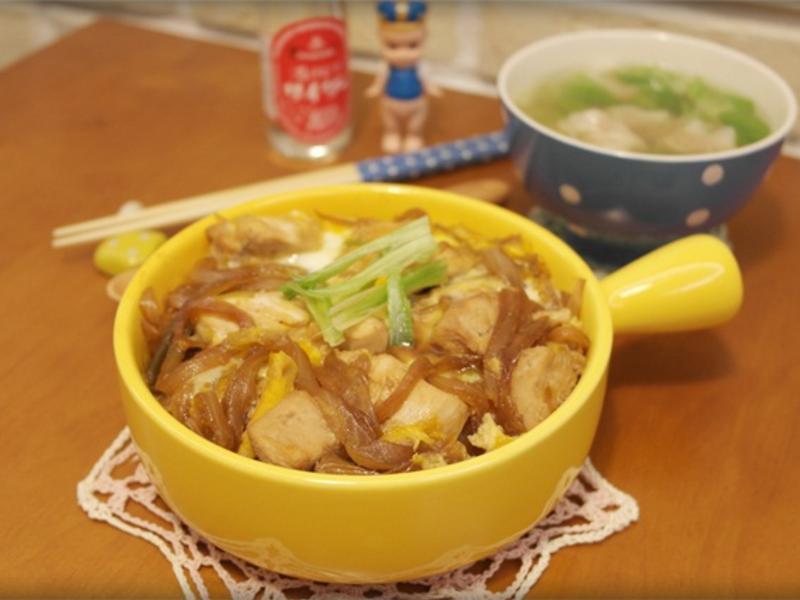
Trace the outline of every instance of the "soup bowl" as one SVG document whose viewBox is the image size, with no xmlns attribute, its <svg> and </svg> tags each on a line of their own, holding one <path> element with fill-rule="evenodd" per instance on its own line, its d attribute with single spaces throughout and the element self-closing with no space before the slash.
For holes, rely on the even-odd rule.
<svg viewBox="0 0 800 600">
<path fill-rule="evenodd" d="M 245 560 L 281 573 L 316 580 L 357 583 L 371 583 L 413 579 L 455 568 L 489 555 L 518 537 L 548 513 L 577 475 L 589 452 L 602 407 L 614 331 L 662 331 L 710 326 L 732 317 L 742 300 L 739 270 L 727 247 L 709 236 L 696 236 L 664 248 L 599 283 L 584 261 L 556 236 L 516 213 L 455 194 L 402 185 L 364 184 L 318 188 L 278 195 L 222 212 L 224 218 L 246 214 L 279 215 L 296 210 L 354 217 L 392 218 L 411 208 L 423 207 L 434 221 L 449 225 L 461 224 L 491 238 L 516 235 L 547 264 L 558 287 L 571 290 L 578 279 L 586 280 L 582 319 L 591 342 L 585 371 L 570 397 L 542 423 L 500 449 L 454 464 L 424 471 L 374 476 L 333 475 L 293 470 L 253 460 L 227 450 L 199 436 L 172 417 L 147 388 L 143 372 L 149 358 L 137 306 L 142 293 L 151 287 L 159 298 L 183 281 L 194 263 L 209 250 L 204 230 L 219 218 L 213 215 L 188 227 L 159 248 L 138 271 L 121 299 L 114 325 L 114 352 L 121 384 L 124 412 L 143 465 L 164 501 L 187 524 L 212 543 Z"/>
<path fill-rule="evenodd" d="M 774 71 L 746 55 L 714 43 L 677 34 L 644 30 L 597 30 L 559 35 L 528 45 L 510 56 L 503 64 L 497 82 L 504 113 L 512 158 L 527 190 L 535 196 L 542 211 L 541 218 L 582 252 L 606 254 L 613 262 L 615 250 L 624 257 L 684 235 L 706 231 L 726 221 L 747 201 L 764 177 L 797 117 L 796 99 L 788 86 Z M 537 86 L 557 76 L 576 71 L 602 71 L 629 65 L 657 66 L 692 77 L 699 77 L 709 84 L 752 100 L 769 126 L 770 134 L 757 142 L 731 150 L 706 154 L 660 155 L 605 149 L 567 136 L 533 118 L 521 108 Z"/>
</svg>

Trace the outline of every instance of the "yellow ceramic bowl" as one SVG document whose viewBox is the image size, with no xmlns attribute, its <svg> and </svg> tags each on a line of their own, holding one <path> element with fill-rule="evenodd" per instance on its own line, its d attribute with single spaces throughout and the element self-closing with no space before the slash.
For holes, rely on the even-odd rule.
<svg viewBox="0 0 800 600">
<path fill-rule="evenodd" d="M 488 555 L 519 536 L 547 514 L 577 474 L 589 451 L 603 404 L 614 322 L 627 331 L 678 329 L 710 325 L 731 317 L 741 300 L 741 282 L 736 264 L 726 247 L 710 237 L 696 236 L 643 260 L 600 284 L 585 263 L 557 238 L 530 221 L 507 210 L 449 193 L 401 185 L 353 185 L 306 190 L 267 198 L 224 212 L 228 218 L 246 213 L 279 215 L 295 209 L 347 216 L 393 217 L 412 207 L 423 207 L 435 222 L 464 225 L 491 238 L 518 234 L 546 261 L 558 286 L 570 290 L 578 277 L 587 280 L 582 318 L 592 343 L 585 372 L 569 399 L 540 425 L 505 447 L 467 461 L 428 471 L 368 477 L 328 475 L 296 471 L 248 459 L 214 445 L 177 422 L 150 393 L 141 373 L 147 359 L 137 303 L 144 289 L 153 286 L 159 298 L 182 281 L 195 261 L 208 249 L 204 231 L 217 217 L 209 217 L 187 228 L 156 251 L 132 281 L 120 303 L 114 327 L 114 350 L 121 380 L 125 413 L 144 466 L 165 501 L 185 522 L 215 544 L 237 556 L 277 572 L 316 580 L 361 583 L 412 579 L 452 569 Z"/>
</svg>

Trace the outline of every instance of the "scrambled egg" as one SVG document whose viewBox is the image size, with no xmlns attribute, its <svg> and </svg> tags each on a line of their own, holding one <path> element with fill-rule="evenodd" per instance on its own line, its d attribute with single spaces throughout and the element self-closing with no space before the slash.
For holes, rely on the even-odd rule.
<svg viewBox="0 0 800 600">
<path fill-rule="evenodd" d="M 412 446 L 415 450 L 423 443 L 429 446 L 433 445 L 437 441 L 443 439 L 444 435 L 437 419 L 432 418 L 409 424 L 404 424 L 393 426 L 384 433 L 382 437 L 385 441 Z"/>
<path fill-rule="evenodd" d="M 423 452 L 421 453 L 415 453 L 412 457 L 411 462 L 423 470 L 446 466 L 448 463 L 440 452 Z"/>
<path fill-rule="evenodd" d="M 308 272 L 313 272 L 321 269 L 329 264 L 341 254 L 344 241 L 342 233 L 331 231 L 324 231 L 322 235 L 322 246 L 317 250 L 292 254 L 277 261 L 285 264 L 299 266 L 305 268 Z"/>
<path fill-rule="evenodd" d="M 476 432 L 467 438 L 473 446 L 483 449 L 487 452 L 503 446 L 513 440 L 514 438 L 506 434 L 503 430 L 501 426 L 496 423 L 493 417 L 490 413 L 484 413 L 481 423 Z"/>
</svg>

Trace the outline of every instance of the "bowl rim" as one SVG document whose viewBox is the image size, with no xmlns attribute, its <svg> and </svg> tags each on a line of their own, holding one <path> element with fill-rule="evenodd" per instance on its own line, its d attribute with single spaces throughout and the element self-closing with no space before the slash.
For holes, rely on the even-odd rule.
<svg viewBox="0 0 800 600">
<path fill-rule="evenodd" d="M 553 434 L 587 402 L 605 377 L 610 359 L 613 333 L 610 310 L 598 280 L 584 260 L 561 239 L 525 217 L 506 209 L 450 192 L 403 184 L 363 183 L 325 186 L 281 193 L 247 202 L 208 216 L 184 228 L 165 243 L 140 267 L 120 300 L 113 325 L 113 349 L 118 375 L 130 398 L 145 414 L 151 423 L 192 451 L 221 466 L 259 479 L 312 488 L 381 489 L 432 485 L 465 477 L 514 459 Z M 430 470 L 374 476 L 325 474 L 292 469 L 251 459 L 225 449 L 195 433 L 172 416 L 150 392 L 137 365 L 128 331 L 139 324 L 138 300 L 151 273 L 158 271 L 163 259 L 197 243 L 208 225 L 218 221 L 219 216 L 236 216 L 266 205 L 285 206 L 287 211 L 292 209 L 291 204 L 316 194 L 320 202 L 328 195 L 346 194 L 358 195 L 376 193 L 414 195 L 424 207 L 426 197 L 458 209 L 475 212 L 488 219 L 499 219 L 532 232 L 526 236 L 553 248 L 573 267 L 576 275 L 586 280 L 584 298 L 590 298 L 597 322 L 597 336 L 592 342 L 586 367 L 578 383 L 565 401 L 542 422 L 507 445 L 466 460 Z"/>
<path fill-rule="evenodd" d="M 604 156 L 658 163 L 688 163 L 729 160 L 755 153 L 782 141 L 794 125 L 798 115 L 798 105 L 794 94 L 784 79 L 769 66 L 742 52 L 721 44 L 688 35 L 659 30 L 624 28 L 581 31 L 552 35 L 519 48 L 503 62 L 496 81 L 496 86 L 504 108 L 509 111 L 518 119 L 533 128 L 564 143 L 592 153 Z M 771 80 L 786 102 L 788 109 L 785 120 L 762 140 L 733 149 L 710 153 L 673 155 L 644 153 L 607 149 L 569 137 L 533 119 L 521 110 L 511 98 L 506 85 L 511 71 L 531 54 L 551 46 L 587 38 L 608 39 L 625 37 L 648 39 L 667 43 L 674 41 L 694 45 L 700 49 L 723 54 L 738 61 L 752 70 L 759 71 Z"/>
</svg>

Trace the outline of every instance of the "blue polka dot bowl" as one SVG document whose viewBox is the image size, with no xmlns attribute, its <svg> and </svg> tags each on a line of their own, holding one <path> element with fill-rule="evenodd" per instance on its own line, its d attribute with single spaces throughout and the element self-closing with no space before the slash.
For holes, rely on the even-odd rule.
<svg viewBox="0 0 800 600">
<path fill-rule="evenodd" d="M 751 197 L 780 151 L 781 146 L 797 115 L 797 103 L 788 85 L 771 69 L 742 53 L 703 40 L 670 33 L 642 30 L 598 30 L 558 35 L 526 46 L 505 60 L 497 81 L 504 112 L 511 155 L 526 188 L 538 202 L 534 216 L 566 239 L 586 257 L 600 263 L 621 263 L 677 237 L 712 229 L 728 220 Z M 711 85 L 752 99 L 772 132 L 758 142 L 727 151 L 704 154 L 658 155 L 605 149 L 566 136 L 528 116 L 520 107 L 540 83 L 562 74 L 577 71 L 602 71 L 625 65 L 654 65 L 690 76 L 698 76 Z"/>
</svg>

